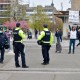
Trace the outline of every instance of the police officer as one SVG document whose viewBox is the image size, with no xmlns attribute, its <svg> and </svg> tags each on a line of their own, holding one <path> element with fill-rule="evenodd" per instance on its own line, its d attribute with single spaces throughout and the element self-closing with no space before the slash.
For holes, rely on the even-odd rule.
<svg viewBox="0 0 80 80">
<path fill-rule="evenodd" d="M 18 58 L 19 56 L 19 54 L 21 54 L 22 66 L 22 68 L 28 68 L 27 64 L 26 66 L 25 58 L 24 47 L 24 43 L 23 45 L 22 41 L 25 37 L 25 35 L 23 31 L 22 31 L 20 27 L 20 23 L 18 23 L 17 22 L 16 27 L 13 31 L 13 44 L 15 56 L 15 65 L 16 67 L 20 67 Z"/>
<path fill-rule="evenodd" d="M 50 59 L 49 56 L 49 51 L 51 46 L 53 42 L 53 36 L 51 32 L 51 31 L 48 30 L 47 25 L 48 24 L 45 24 L 43 25 L 44 29 L 43 30 L 38 37 L 38 39 L 37 43 L 41 45 L 42 47 L 42 53 L 43 59 L 43 63 L 40 64 L 45 65 L 49 64 Z"/>
</svg>

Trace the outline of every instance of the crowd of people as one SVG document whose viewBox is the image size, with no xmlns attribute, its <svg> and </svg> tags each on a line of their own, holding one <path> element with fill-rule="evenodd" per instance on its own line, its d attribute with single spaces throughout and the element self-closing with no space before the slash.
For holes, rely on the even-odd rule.
<svg viewBox="0 0 80 80">
<path fill-rule="evenodd" d="M 13 37 L 13 50 L 15 55 L 14 59 L 15 57 L 15 67 L 21 67 L 19 63 L 19 55 L 21 55 L 22 68 L 26 68 L 30 67 L 26 65 L 25 56 L 25 55 L 24 49 L 25 47 L 23 43 L 23 39 L 25 39 L 26 37 L 24 32 L 20 27 L 20 23 L 18 23 L 17 22 L 16 27 L 12 32 L 7 29 L 4 33 L 3 30 L 0 30 L 0 50 L 1 52 L 0 63 L 3 63 L 4 59 L 4 55 L 6 47 L 5 49 L 5 42 L 7 42 L 9 46 L 9 47 L 6 49 L 11 50 L 10 41 L 11 37 Z M 37 40 L 38 45 L 40 45 L 42 49 L 42 53 L 43 59 L 42 65 L 46 65 L 49 64 L 50 59 L 49 55 L 49 51 L 51 47 L 51 44 L 52 46 L 54 40 L 52 32 L 48 29 L 48 25 L 46 24 L 43 25 L 43 29 L 40 33 L 39 36 L 37 36 L 38 32 L 35 28 L 35 37 Z M 69 50 L 68 54 L 72 53 L 71 52 L 71 46 L 73 46 L 72 52 L 74 55 L 75 51 L 75 42 L 77 38 L 79 40 L 79 42 L 76 46 L 80 45 L 80 27 L 78 26 L 76 27 L 72 26 L 72 28 L 69 24 L 70 35 L 69 42 Z M 60 44 L 62 41 L 63 32 L 62 29 L 58 29 L 58 27 L 55 33 L 55 35 L 57 39 L 57 44 L 58 42 L 60 46 L 62 44 Z M 32 34 L 30 30 L 27 30 L 27 36 L 28 34 L 27 39 L 32 39 Z M 2 42 L 1 40 L 2 38 Z"/>
</svg>

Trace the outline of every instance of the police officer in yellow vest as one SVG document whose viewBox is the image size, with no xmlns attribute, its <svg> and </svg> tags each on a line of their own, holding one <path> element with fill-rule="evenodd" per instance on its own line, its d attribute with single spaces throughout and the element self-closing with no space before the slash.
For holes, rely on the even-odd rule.
<svg viewBox="0 0 80 80">
<path fill-rule="evenodd" d="M 23 45 L 22 41 L 25 37 L 25 35 L 23 31 L 22 31 L 20 27 L 20 23 L 18 23 L 17 22 L 16 27 L 13 31 L 13 44 L 15 56 L 15 65 L 16 67 L 20 67 L 18 58 L 19 56 L 19 54 L 21 54 L 22 66 L 22 68 L 28 68 L 28 66 L 26 64 L 25 58 L 24 47 L 24 43 Z"/>
<path fill-rule="evenodd" d="M 49 51 L 51 46 L 53 42 L 53 36 L 51 32 L 52 31 L 49 31 L 47 27 L 48 27 L 47 24 L 45 24 L 43 25 L 44 29 L 43 30 L 38 37 L 38 39 L 37 43 L 42 46 L 42 53 L 43 59 L 43 63 L 40 64 L 45 65 L 49 64 L 50 59 L 49 56 Z"/>
</svg>

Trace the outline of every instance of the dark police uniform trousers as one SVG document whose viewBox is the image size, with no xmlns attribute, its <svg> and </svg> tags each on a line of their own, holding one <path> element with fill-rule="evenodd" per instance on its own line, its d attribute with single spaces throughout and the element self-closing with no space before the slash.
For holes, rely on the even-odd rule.
<svg viewBox="0 0 80 80">
<path fill-rule="evenodd" d="M 20 42 L 14 42 L 14 47 L 15 59 L 15 65 L 19 65 L 19 61 L 18 60 L 19 54 L 21 54 L 22 66 L 26 66 L 25 57 L 24 48 L 24 44 L 23 44 Z"/>
<path fill-rule="evenodd" d="M 45 45 L 43 42 L 42 47 L 42 55 L 44 59 L 44 63 L 48 63 L 50 59 L 49 60 L 49 55 L 50 45 Z"/>
<path fill-rule="evenodd" d="M 4 53 L 5 51 L 3 47 L 1 50 L 0 48 L 1 56 L 1 60 L 3 63 L 4 57 Z"/>
</svg>

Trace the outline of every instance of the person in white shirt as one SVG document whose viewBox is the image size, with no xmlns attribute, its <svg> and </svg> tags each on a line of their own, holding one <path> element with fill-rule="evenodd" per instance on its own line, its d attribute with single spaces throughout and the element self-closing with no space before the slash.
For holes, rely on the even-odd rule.
<svg viewBox="0 0 80 80">
<path fill-rule="evenodd" d="M 68 54 L 72 53 L 71 52 L 71 46 L 73 46 L 73 53 L 74 55 L 75 47 L 75 43 L 77 36 L 77 32 L 75 27 L 73 27 L 71 28 L 69 24 L 70 34 L 70 38 L 69 49 L 69 53 Z"/>
</svg>

